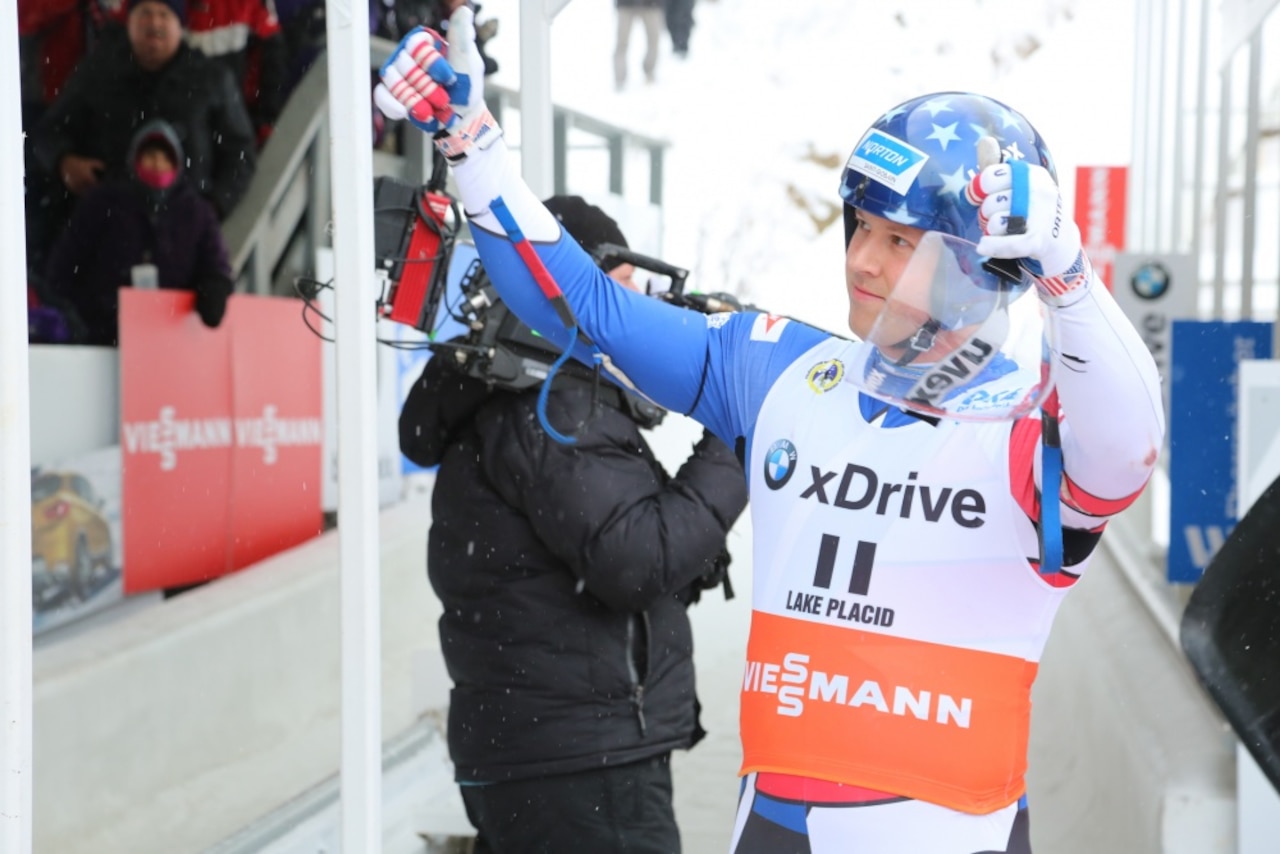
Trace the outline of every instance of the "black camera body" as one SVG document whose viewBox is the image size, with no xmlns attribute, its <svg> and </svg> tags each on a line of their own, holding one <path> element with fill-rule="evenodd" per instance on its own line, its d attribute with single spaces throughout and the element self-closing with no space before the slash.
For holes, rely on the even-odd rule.
<svg viewBox="0 0 1280 854">
<path fill-rule="evenodd" d="M 468 325 L 469 332 L 463 337 L 431 344 L 438 357 L 450 359 L 457 370 L 494 388 L 512 391 L 522 391 L 538 387 L 550 377 L 552 364 L 560 357 L 561 351 L 519 319 L 497 295 L 481 263 L 477 260 L 472 262 L 462 280 L 464 315 L 455 317 Z M 665 413 L 661 407 L 602 378 L 597 371 L 569 359 L 556 370 L 553 383 L 589 383 L 598 399 L 625 413 L 644 429 L 661 424 Z"/>
<path fill-rule="evenodd" d="M 387 284 L 378 304 L 378 316 L 405 324 L 431 336 L 436 331 L 441 307 L 468 330 L 466 334 L 446 341 L 432 340 L 422 345 L 452 363 L 458 370 L 495 388 L 520 391 L 540 386 L 548 377 L 561 351 L 522 322 L 500 299 L 479 259 L 473 260 L 460 281 L 460 298 L 450 306 L 444 295 L 458 229 L 456 202 L 434 187 L 417 188 L 387 177 L 375 180 L 375 255 L 380 269 L 386 274 Z M 597 264 L 629 264 L 650 274 L 651 296 L 676 305 L 710 313 L 742 310 L 743 306 L 729 294 L 685 294 L 688 270 L 615 244 L 601 244 L 592 254 Z M 581 381 L 593 383 L 602 399 L 629 413 L 641 426 L 652 426 L 662 421 L 663 409 L 603 379 L 592 369 L 570 359 L 557 369 L 555 382 Z"/>
</svg>

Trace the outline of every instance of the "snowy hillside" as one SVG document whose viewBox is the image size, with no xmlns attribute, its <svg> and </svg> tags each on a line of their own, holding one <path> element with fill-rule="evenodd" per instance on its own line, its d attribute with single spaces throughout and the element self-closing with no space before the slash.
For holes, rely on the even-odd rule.
<svg viewBox="0 0 1280 854">
<path fill-rule="evenodd" d="M 615 14 L 612 0 L 571 0 L 553 23 L 552 93 L 556 102 L 673 142 L 667 161 L 664 256 L 694 271 L 690 285 L 701 290 L 728 290 L 769 309 L 844 332 L 838 178 L 845 158 L 867 125 L 892 104 L 931 91 L 966 88 L 1004 100 L 1028 116 L 1048 142 L 1056 158 L 1068 205 L 1072 203 L 1075 165 L 1125 163 L 1129 160 L 1133 0 L 945 0 L 869 4 L 848 0 L 698 0 L 689 59 L 673 58 L 665 35 L 655 85 L 645 85 L 639 67 L 645 41 L 639 25 L 632 34 L 630 86 L 615 93 L 612 78 Z M 488 48 L 501 65 L 496 82 L 519 86 L 519 0 L 483 0 L 482 16 L 499 18 L 500 32 Z"/>
</svg>

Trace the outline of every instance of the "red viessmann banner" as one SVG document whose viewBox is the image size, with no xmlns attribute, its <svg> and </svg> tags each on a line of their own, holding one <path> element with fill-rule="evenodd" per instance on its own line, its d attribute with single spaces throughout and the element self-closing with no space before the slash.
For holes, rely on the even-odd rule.
<svg viewBox="0 0 1280 854">
<path fill-rule="evenodd" d="M 123 568 L 125 593 L 178 586 L 227 574 L 316 535 L 322 528 L 320 487 L 322 424 L 320 340 L 299 321 L 295 300 L 234 295 L 218 330 L 207 329 L 193 311 L 194 295 L 185 291 L 121 289 L 120 323 Z"/>
<path fill-rule="evenodd" d="M 1081 233 L 1083 245 L 1101 279 L 1109 289 L 1113 288 L 1114 260 L 1117 254 L 1125 248 L 1126 217 L 1127 167 L 1121 166 L 1077 166 L 1075 207 L 1074 211 L 1076 223 Z"/>
</svg>

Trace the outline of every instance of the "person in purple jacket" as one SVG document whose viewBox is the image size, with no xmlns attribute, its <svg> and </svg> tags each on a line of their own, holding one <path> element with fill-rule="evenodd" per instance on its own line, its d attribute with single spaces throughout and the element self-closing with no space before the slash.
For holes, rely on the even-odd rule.
<svg viewBox="0 0 1280 854">
<path fill-rule="evenodd" d="M 195 291 L 197 312 L 209 328 L 220 324 L 232 286 L 228 253 L 214 208 L 183 175 L 185 159 L 177 133 L 169 123 L 158 120 L 144 124 L 136 133 L 129 148 L 129 178 L 107 182 L 87 192 L 52 251 L 46 269 L 45 286 L 70 316 L 76 343 L 103 346 L 118 345 L 118 288 L 131 285 L 137 277 L 150 278 L 152 266 L 157 287 Z"/>
</svg>

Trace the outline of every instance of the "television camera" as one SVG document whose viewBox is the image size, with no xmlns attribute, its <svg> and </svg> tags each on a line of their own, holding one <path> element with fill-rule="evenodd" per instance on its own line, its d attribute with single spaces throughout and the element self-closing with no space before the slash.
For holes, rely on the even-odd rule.
<svg viewBox="0 0 1280 854">
<path fill-rule="evenodd" d="M 423 343 L 394 342 L 396 346 L 428 349 L 451 358 L 462 372 L 496 387 L 513 390 L 529 389 L 543 382 L 561 351 L 518 319 L 500 299 L 479 259 L 473 260 L 462 275 L 456 294 L 446 297 L 448 273 L 462 225 L 457 202 L 431 183 L 420 189 L 386 176 L 375 179 L 375 253 L 383 288 L 377 304 L 377 316 L 413 327 L 429 336 Z M 688 270 L 616 244 L 602 244 L 592 254 L 597 263 L 632 264 L 640 277 L 647 274 L 646 291 L 652 297 L 709 314 L 743 309 L 742 303 L 727 293 L 687 293 Z M 442 310 L 467 331 L 444 341 L 435 338 L 443 324 Z M 569 360 L 559 371 L 578 377 L 595 379 L 595 370 Z"/>
</svg>

